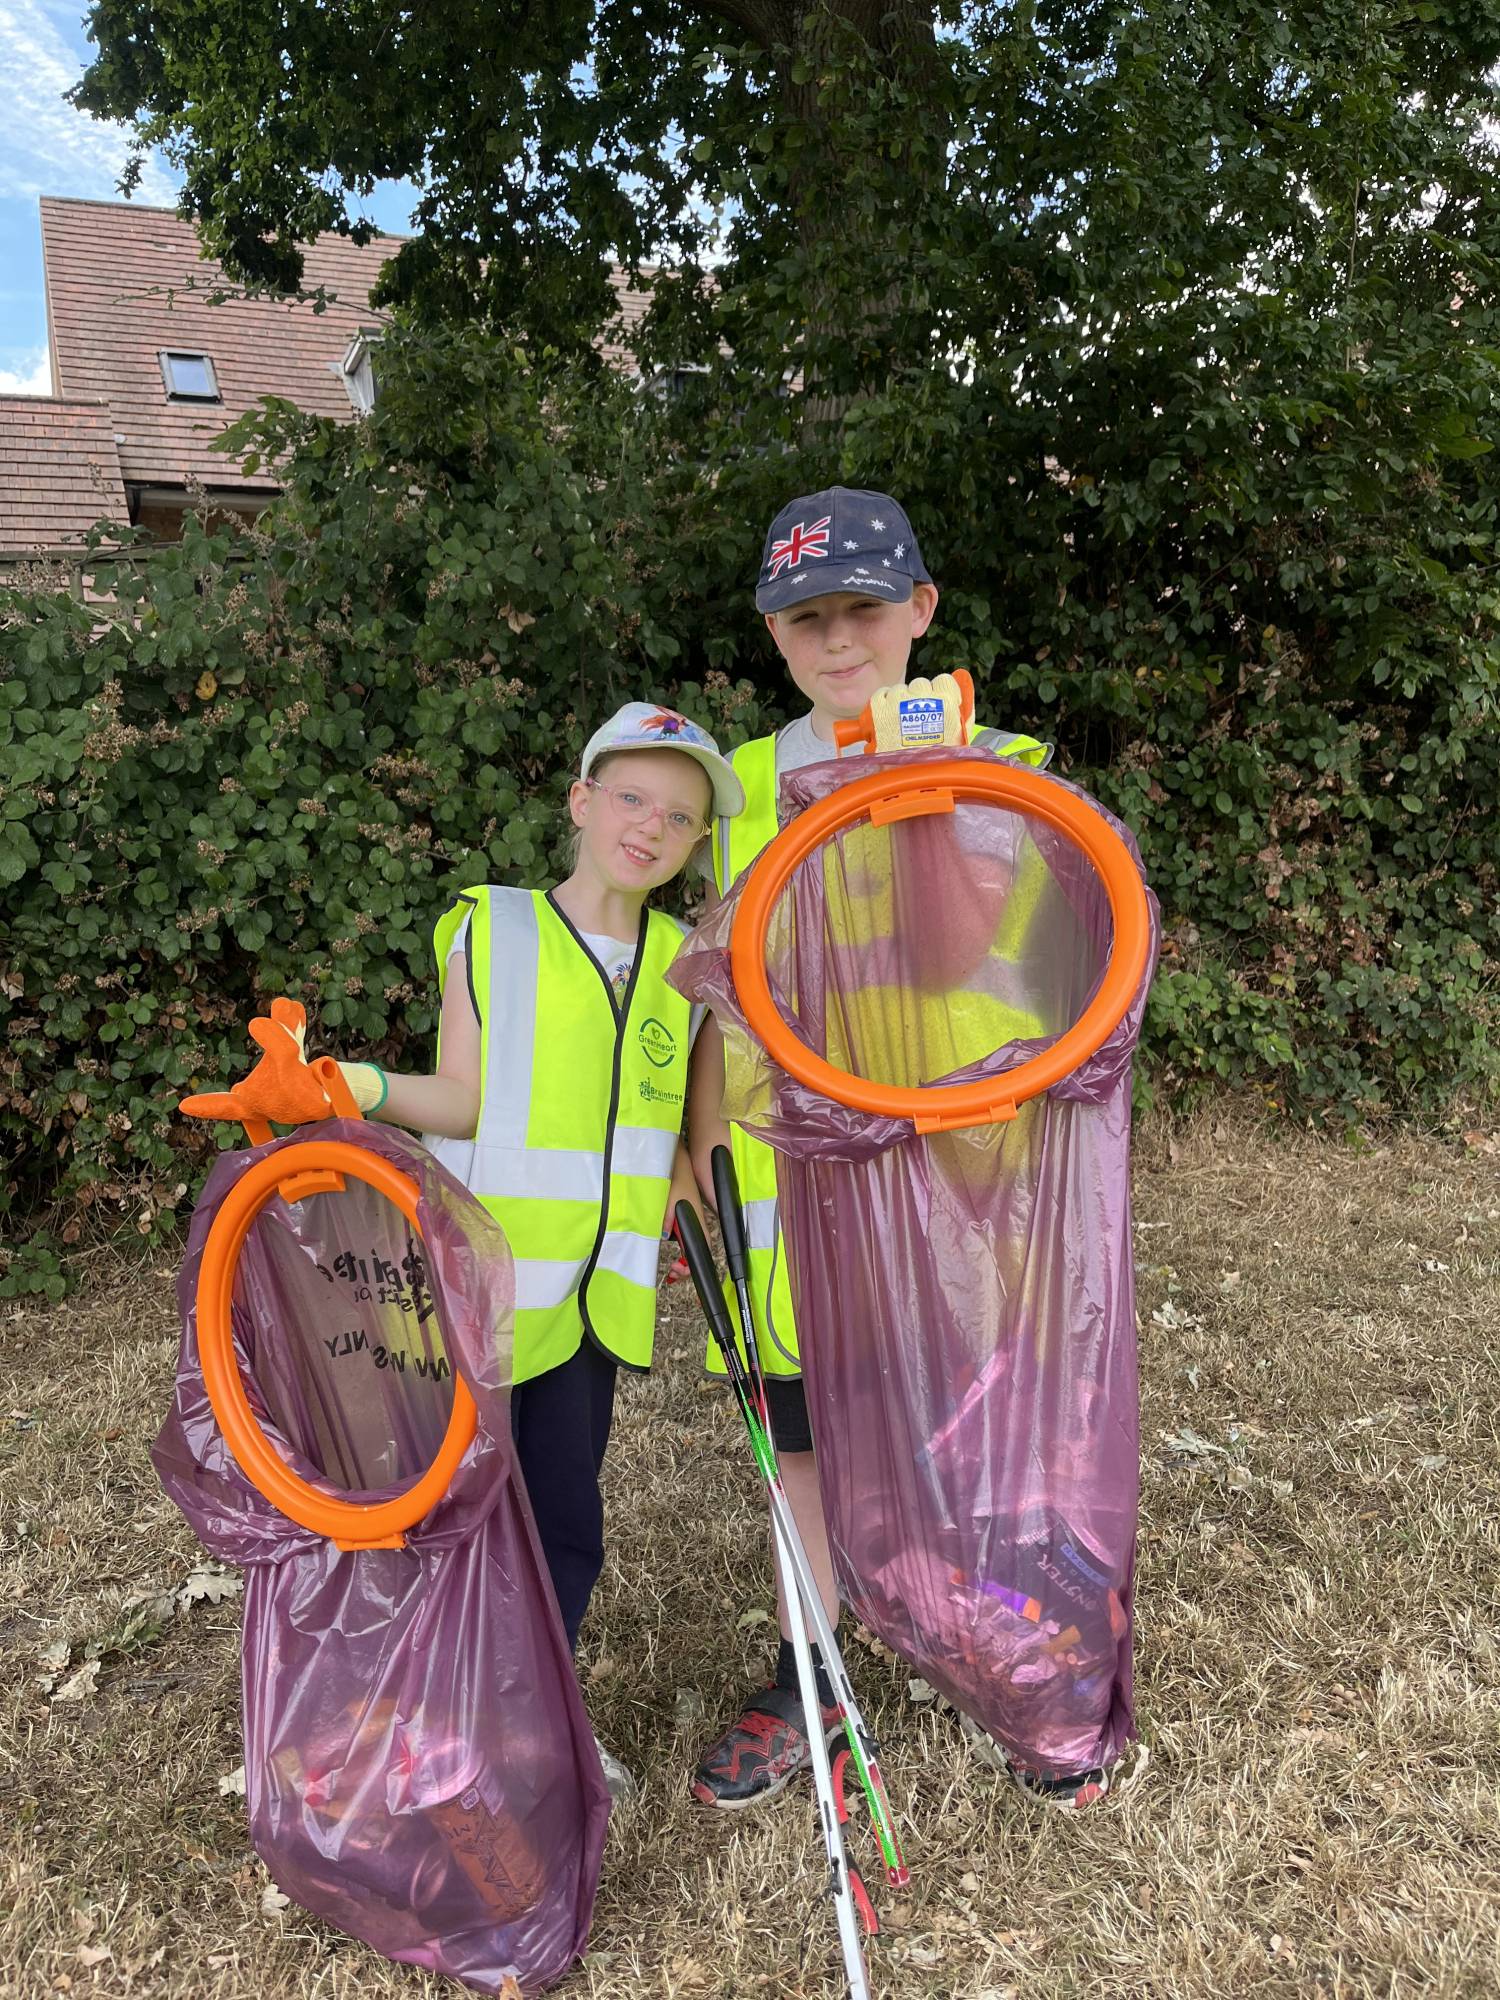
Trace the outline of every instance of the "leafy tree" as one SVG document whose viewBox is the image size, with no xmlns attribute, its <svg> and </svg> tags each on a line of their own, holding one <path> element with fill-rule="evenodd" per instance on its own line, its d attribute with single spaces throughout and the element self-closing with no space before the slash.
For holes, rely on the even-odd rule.
<svg viewBox="0 0 1500 2000">
<path fill-rule="evenodd" d="M 10 1053 L 0 1078 L 17 1213 L 67 1188 L 157 1189 L 175 1173 L 162 1094 L 233 1065 L 250 992 L 299 982 L 334 1033 L 391 1050 L 427 1027 L 426 927 L 455 884 L 544 876 L 558 819 L 550 773 L 621 693 L 677 697 L 731 737 L 778 714 L 784 683 L 748 604 L 763 523 L 787 495 L 839 479 L 901 494 L 944 595 L 920 664 L 976 668 L 991 717 L 1053 736 L 1063 762 L 1136 827 L 1168 924 L 1147 1033 L 1152 1085 L 1167 1098 L 1225 1081 L 1311 1116 L 1447 1115 L 1496 1083 L 1500 902 L 1495 439 L 1500 412 L 1500 197 L 1492 141 L 1500 10 L 1450 0 L 948 6 L 585 4 L 533 9 L 210 8 L 200 0 L 98 0 L 85 102 L 174 150 L 210 246 L 250 279 L 295 284 L 297 239 L 357 220 L 371 178 L 406 171 L 422 182 L 421 232 L 388 269 L 399 311 L 373 421 L 341 428 L 272 409 L 234 447 L 287 455 L 287 497 L 253 537 L 205 530 L 125 583 L 116 624 L 43 590 L 0 598 L 0 866 L 11 883 L 0 956 Z M 657 272 L 645 356 L 699 367 L 667 401 L 633 394 L 592 359 L 611 259 Z"/>
</svg>

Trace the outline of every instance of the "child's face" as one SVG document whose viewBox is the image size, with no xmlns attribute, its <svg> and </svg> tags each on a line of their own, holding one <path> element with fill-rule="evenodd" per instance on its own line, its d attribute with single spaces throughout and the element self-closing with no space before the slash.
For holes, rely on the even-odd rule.
<svg viewBox="0 0 1500 2000">
<path fill-rule="evenodd" d="M 588 780 L 576 781 L 570 790 L 570 813 L 581 834 L 578 860 L 612 889 L 641 895 L 673 878 L 683 867 L 711 817 L 712 791 L 707 772 L 693 759 L 671 749 L 615 752 L 600 762 Z"/>
<path fill-rule="evenodd" d="M 937 607 L 937 589 L 931 584 L 917 583 L 909 602 L 896 604 L 850 592 L 830 593 L 766 616 L 766 623 L 794 682 L 818 716 L 849 721 L 859 716 L 877 689 L 904 681 L 912 644 L 927 628 Z"/>
</svg>

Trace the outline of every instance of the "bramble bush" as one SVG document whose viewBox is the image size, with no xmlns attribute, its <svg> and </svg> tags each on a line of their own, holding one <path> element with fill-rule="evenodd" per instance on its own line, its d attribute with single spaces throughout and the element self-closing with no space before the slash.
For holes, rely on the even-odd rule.
<svg viewBox="0 0 1500 2000">
<path fill-rule="evenodd" d="M 1158 1101 L 1245 1087 L 1292 1114 L 1356 1125 L 1398 1115 L 1445 1121 L 1494 1103 L 1500 762 L 1496 437 L 1500 424 L 1500 189 L 1493 138 L 1500 18 L 1444 0 L 1095 4 L 1026 7 L 769 5 L 759 40 L 726 44 L 721 10 L 642 0 L 652 23 L 571 0 L 563 27 L 595 48 L 595 94 L 498 55 L 482 79 L 535 142 L 536 171 L 466 188 L 477 154 L 458 146 L 391 281 L 405 307 L 383 350 L 376 415 L 341 427 L 271 404 L 229 443 L 282 466 L 286 494 L 253 530 L 200 520 L 181 546 L 112 567 L 108 611 L 29 581 L 0 594 L 0 721 L 4 1194 L 13 1240 L 34 1232 L 0 1284 L 61 1287 L 60 1246 L 123 1212 L 144 1236 L 168 1224 L 215 1139 L 171 1117 L 179 1093 L 244 1068 L 248 1012 L 281 990 L 307 999 L 323 1045 L 397 1061 L 425 1059 L 433 1022 L 429 926 L 461 885 L 544 880 L 562 861 L 564 783 L 590 726 L 631 695 L 678 702 L 732 743 L 787 714 L 786 683 L 749 600 L 764 524 L 787 497 L 838 480 L 900 495 L 944 594 L 918 668 L 972 667 L 990 719 L 1055 738 L 1060 762 L 1134 827 L 1166 921 L 1141 1070 Z M 95 105 L 187 147 L 194 205 L 225 254 L 274 242 L 278 273 L 298 228 L 340 223 L 340 146 L 365 159 L 367 110 L 243 131 L 258 77 L 193 28 L 203 0 L 150 0 L 173 30 L 141 57 L 137 13 L 99 0 Z M 669 259 L 643 332 L 645 363 L 680 366 L 671 396 L 638 393 L 595 358 L 605 256 Z M 415 146 L 444 124 L 448 70 L 398 33 L 382 46 L 369 114 Z M 274 26 L 254 60 L 285 69 L 277 35 L 357 33 L 327 12 Z M 435 0 L 422 33 L 472 34 L 471 14 Z"/>
</svg>

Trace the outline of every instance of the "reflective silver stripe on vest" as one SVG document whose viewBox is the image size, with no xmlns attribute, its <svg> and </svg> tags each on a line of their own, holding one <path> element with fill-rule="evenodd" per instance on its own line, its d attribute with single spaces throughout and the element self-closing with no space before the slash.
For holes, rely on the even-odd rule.
<svg viewBox="0 0 1500 2000">
<path fill-rule="evenodd" d="M 745 1204 L 745 1221 L 748 1247 L 752 1250 L 768 1251 L 774 1249 L 776 1240 L 778 1197 L 753 1200 Z"/>
<path fill-rule="evenodd" d="M 586 1258 L 552 1260 L 515 1258 L 516 1310 L 545 1310 L 561 1306 L 576 1292 Z"/>
<path fill-rule="evenodd" d="M 494 999 L 501 986 L 499 971 L 504 966 L 504 986 L 508 1003 L 505 1020 L 485 1020 L 486 1059 L 481 1130 L 476 1135 L 476 1151 L 492 1148 L 521 1152 L 526 1146 L 530 1099 L 530 1070 L 536 1046 L 536 1006 L 539 960 L 539 935 L 535 907 L 529 896 L 488 891 L 489 985 L 484 1004 L 494 1013 Z M 524 1052 L 527 1070 L 522 1088 L 516 1075 L 516 1052 Z M 480 1181 L 476 1191 L 502 1193 Z"/>
<path fill-rule="evenodd" d="M 726 894 L 731 885 L 729 868 L 730 850 L 730 821 L 728 816 L 721 815 L 717 822 L 717 838 L 719 865 L 719 888 L 721 894 Z"/>
<path fill-rule="evenodd" d="M 547 1310 L 561 1306 L 576 1294 L 587 1257 L 556 1260 L 516 1258 L 515 1264 L 517 1310 Z M 623 1231 L 608 1231 L 595 1270 L 602 1270 L 649 1291 L 655 1290 L 659 1268 L 660 1238 Z"/>
<path fill-rule="evenodd" d="M 535 1147 L 514 1148 L 492 1144 L 487 1137 L 473 1145 L 472 1184 L 478 1192 L 500 1198 L 597 1202 L 602 1188 L 603 1152 Z M 616 1129 L 612 1174 L 670 1180 L 676 1156 L 677 1134 L 658 1128 L 639 1128 L 620 1125 Z"/>
<path fill-rule="evenodd" d="M 656 1287 L 660 1260 L 661 1240 L 658 1235 L 645 1236 L 621 1230 L 611 1230 L 606 1235 L 595 1270 L 602 1270 L 654 1293 Z"/>
<path fill-rule="evenodd" d="M 982 747 L 998 757 L 1008 755 L 1021 738 L 1019 734 L 1004 732 L 997 729 L 988 728 L 976 732 L 970 747 Z M 1028 765 L 1033 769 L 1046 769 L 1053 757 L 1055 746 L 1051 744 L 1042 745 L 1043 753 L 1040 763 Z"/>
</svg>

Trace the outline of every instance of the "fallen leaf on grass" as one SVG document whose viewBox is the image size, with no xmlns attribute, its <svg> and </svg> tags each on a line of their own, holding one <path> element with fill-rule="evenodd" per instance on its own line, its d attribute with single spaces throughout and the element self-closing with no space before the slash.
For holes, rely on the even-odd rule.
<svg viewBox="0 0 1500 2000">
<path fill-rule="evenodd" d="M 746 1630 L 758 1625 L 770 1623 L 769 1613 L 762 1607 L 752 1607 L 740 1615 L 736 1622 L 738 1630 Z"/>
<path fill-rule="evenodd" d="M 220 1776 L 217 1782 L 218 1793 L 223 1796 L 246 1797 L 246 1772 L 243 1764 L 231 1772 Z"/>
<path fill-rule="evenodd" d="M 1226 1447 L 1211 1442 L 1189 1426 L 1184 1425 L 1175 1433 L 1161 1433 L 1168 1452 L 1180 1457 L 1199 1458 L 1215 1455 L 1227 1456 Z"/>
<path fill-rule="evenodd" d="M 1144 1776 L 1151 1762 L 1152 1753 L 1149 1745 L 1137 1739 L 1130 1761 L 1130 1770 L 1113 1784 L 1113 1790 L 1117 1793 L 1121 1793 L 1137 1784 Z"/>
<path fill-rule="evenodd" d="M 1240 1464 L 1228 1466 L 1225 1471 L 1225 1483 L 1232 1491 L 1249 1491 L 1254 1483 L 1254 1475 L 1248 1466 Z"/>
<path fill-rule="evenodd" d="M 81 1945 L 75 1953 L 77 1961 L 87 1969 L 92 1969 L 111 1959 L 114 1951 L 108 1946 Z"/>
<path fill-rule="evenodd" d="M 85 1662 L 53 1695 L 54 1702 L 80 1702 L 93 1696 L 97 1690 L 97 1683 L 100 1670 L 100 1660 L 95 1658 Z"/>
<path fill-rule="evenodd" d="M 71 1647 L 66 1640 L 55 1640 L 44 1647 L 38 1656 L 39 1664 L 42 1670 L 42 1691 L 50 1693 L 59 1677 L 68 1667 L 71 1655 Z"/>
<path fill-rule="evenodd" d="M 216 1605 L 241 1592 L 244 1582 L 238 1577 L 212 1570 L 197 1570 L 192 1573 L 179 1588 L 176 1594 L 177 1603 L 184 1608 L 200 1601 Z"/>
<path fill-rule="evenodd" d="M 917 1704 L 927 1703 L 936 1699 L 936 1690 L 922 1678 L 910 1678 L 907 1684 L 908 1699 Z"/>
<path fill-rule="evenodd" d="M 1152 1324 L 1166 1331 L 1196 1331 L 1202 1329 L 1203 1323 L 1201 1316 L 1182 1310 L 1172 1298 L 1168 1298 L 1161 1307 L 1153 1310 L 1150 1316 Z"/>
</svg>

